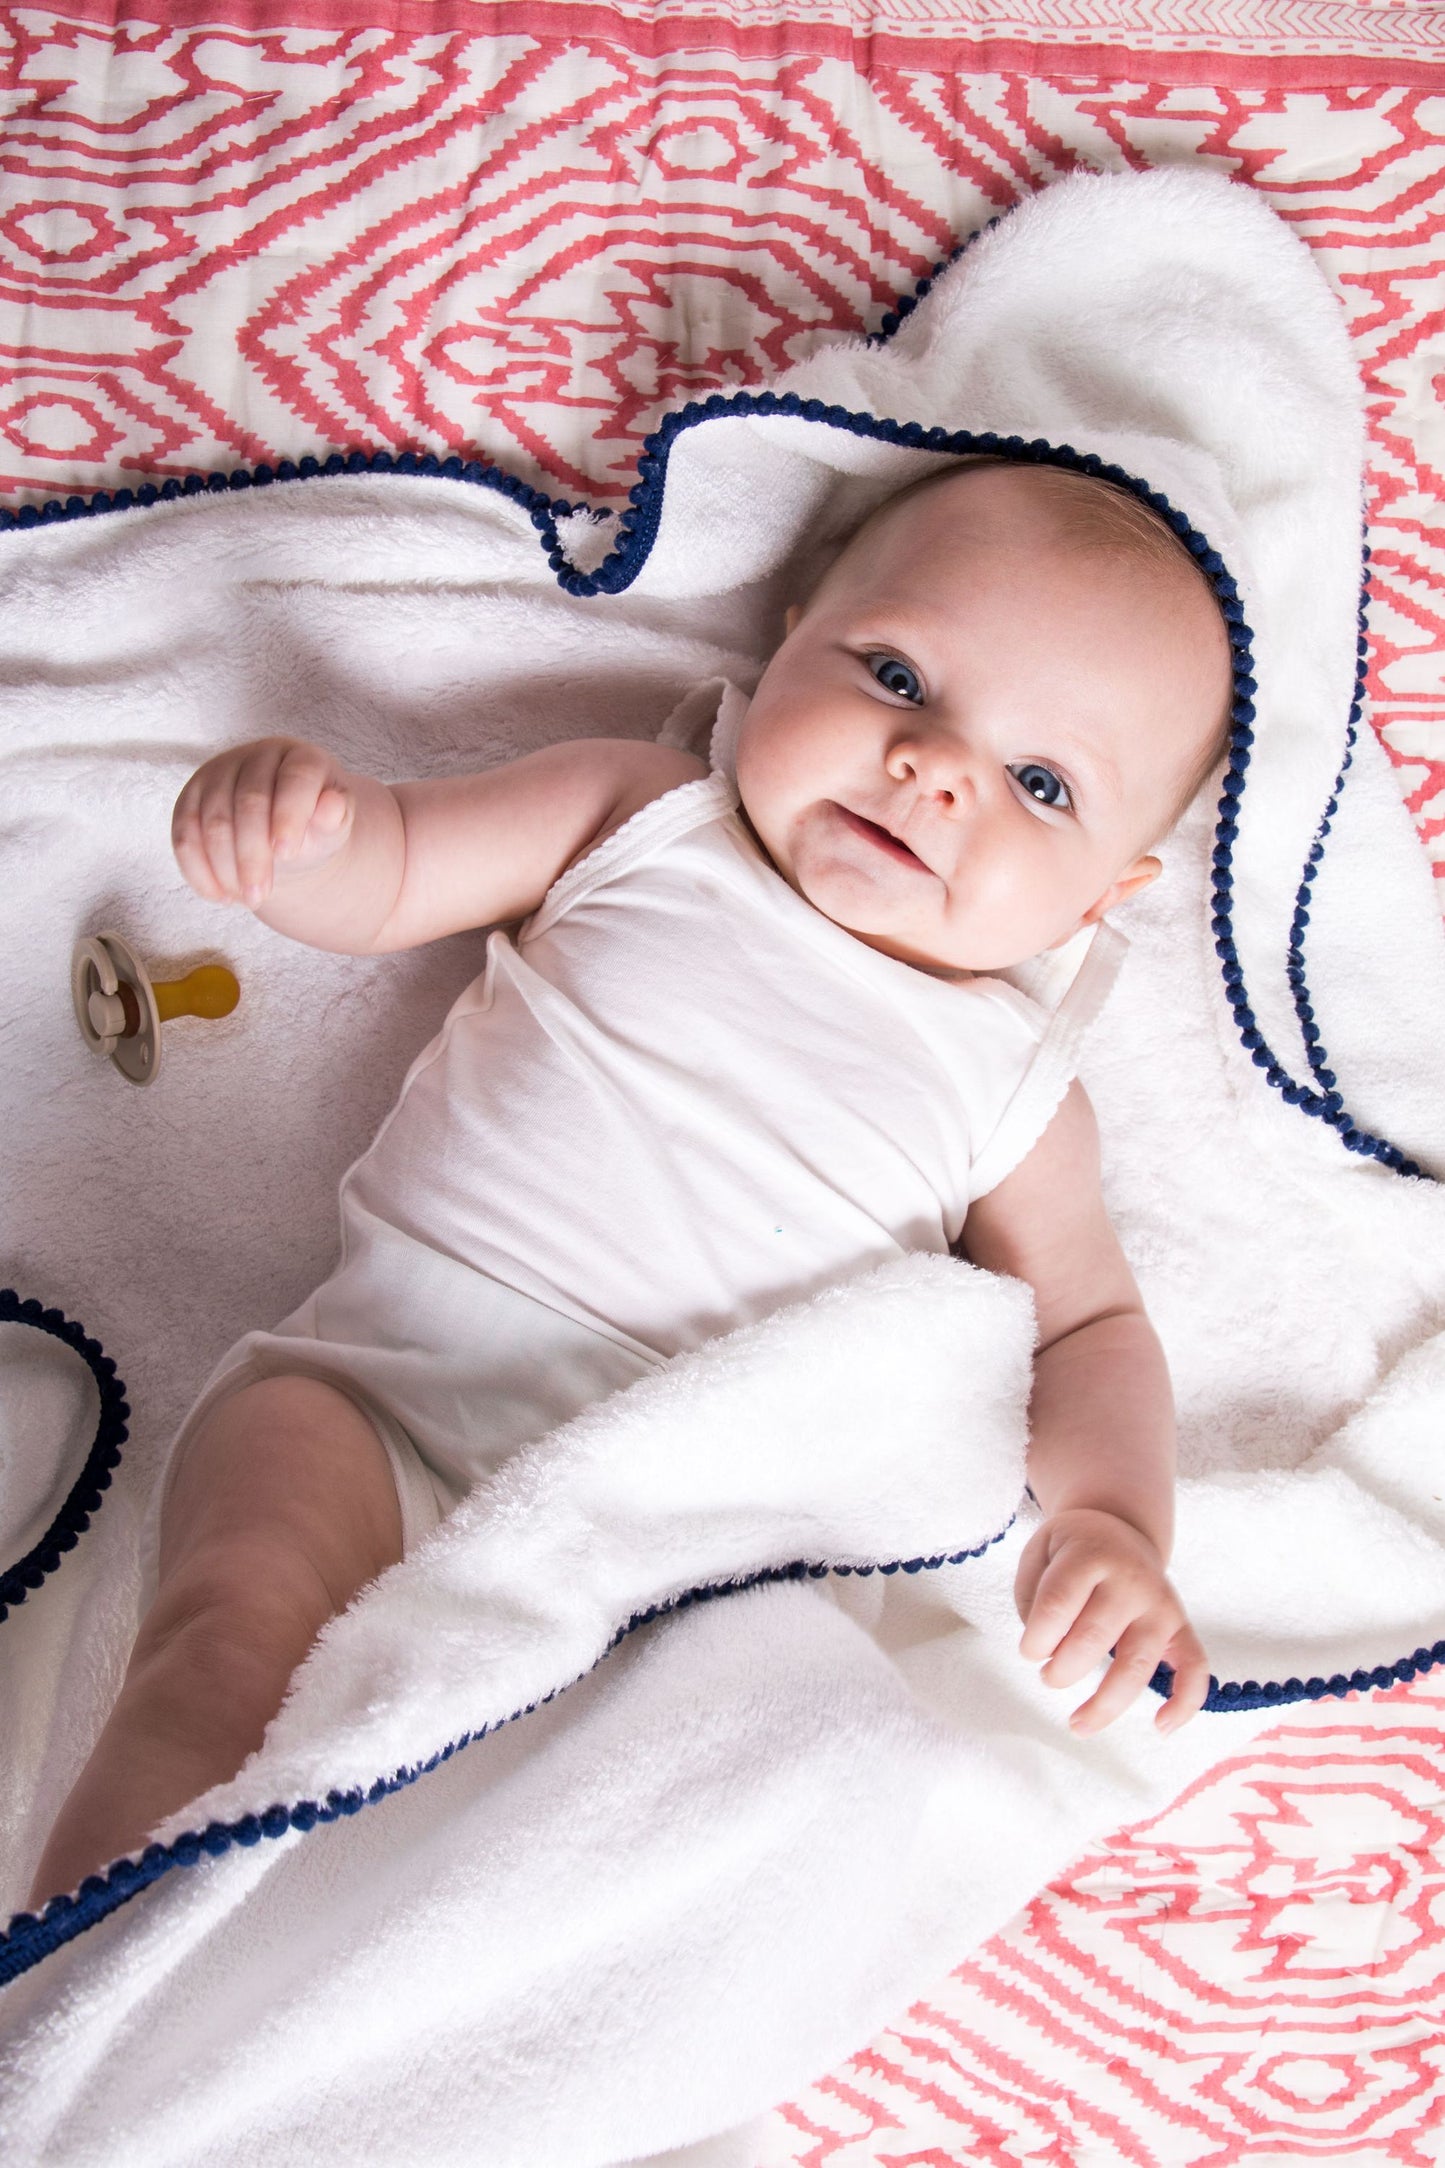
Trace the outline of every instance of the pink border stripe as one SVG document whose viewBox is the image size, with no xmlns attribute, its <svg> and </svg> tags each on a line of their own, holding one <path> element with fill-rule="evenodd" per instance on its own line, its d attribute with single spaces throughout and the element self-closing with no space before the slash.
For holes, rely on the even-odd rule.
<svg viewBox="0 0 1445 2168">
<path fill-rule="evenodd" d="M 406 34 L 524 35 L 547 41 L 577 38 L 607 42 L 647 59 L 675 52 L 726 51 L 741 59 L 794 57 L 851 58 L 863 53 L 869 66 L 916 71 L 1099 78 L 1194 87 L 1213 85 L 1249 88 L 1431 86 L 1445 82 L 1445 38 L 1438 62 L 1378 52 L 1181 50 L 977 36 L 910 36 L 878 31 L 858 38 L 846 24 L 781 22 L 752 26 L 704 14 L 639 19 L 605 6 L 549 0 L 393 0 L 393 5 L 354 6 L 346 0 L 153 0 L 150 7 L 116 6 L 113 0 L 67 0 L 52 18 L 104 25 L 137 23 L 166 29 L 219 26 L 255 33 L 301 28 L 333 34 L 377 29 Z"/>
</svg>

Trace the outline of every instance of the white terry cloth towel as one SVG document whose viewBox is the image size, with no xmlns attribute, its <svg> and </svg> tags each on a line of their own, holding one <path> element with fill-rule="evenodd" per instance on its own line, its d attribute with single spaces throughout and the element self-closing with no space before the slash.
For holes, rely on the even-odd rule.
<svg viewBox="0 0 1445 2168">
<path fill-rule="evenodd" d="M 1249 192 L 1208 174 L 1072 178 L 1014 210 L 941 274 L 888 338 L 840 341 L 757 394 L 682 410 L 651 445 L 630 515 L 617 526 L 460 473 L 255 475 L 241 488 L 22 526 L 0 537 L 8 1280 L 80 1321 L 117 1361 L 136 1416 L 112 1496 L 70 1552 L 37 1539 L 96 1421 L 76 1355 L 23 1324 L 2 1325 L 6 1527 L 37 1588 L 8 1581 L 0 1776 L 12 1903 L 100 1722 L 134 1623 L 137 1524 L 167 1439 L 221 1349 L 294 1306 L 331 1266 L 336 1179 L 367 1142 L 413 1056 L 481 964 L 478 938 L 371 961 L 313 953 L 190 894 L 169 857 L 169 806 L 188 772 L 219 746 L 275 729 L 313 736 L 381 775 L 447 774 L 563 736 L 622 732 L 703 742 L 724 678 L 747 693 L 818 547 L 935 462 L 981 448 L 1118 469 L 1172 506 L 1226 601 L 1238 660 L 1235 756 L 1168 845 L 1166 875 L 1121 913 L 1131 950 L 1082 1061 L 1103 1134 L 1108 1201 L 1171 1361 L 1182 1435 L 1175 1578 L 1213 1660 L 1212 1707 L 1168 1743 L 1152 1732 L 1153 1694 L 1098 1738 L 1079 1740 L 1018 1649 L 1011 1581 L 1036 1513 L 1020 1496 L 1032 1321 L 1026 1290 L 942 1258 L 906 1258 L 666 1365 L 518 1456 L 325 1632 L 258 1752 L 235 1779 L 171 1817 L 147 1848 L 0 1942 L 0 2128 L 7 2162 L 150 2168 L 426 2161 L 510 2168 L 745 2162 L 747 2121 L 843 2056 L 1000 1924 L 1092 1836 L 1156 1809 L 1291 1701 L 1390 1681 L 1445 1657 L 1445 1523 L 1437 1466 L 1445 1397 L 1445 962 L 1426 863 L 1356 700 L 1363 400 L 1339 311 L 1305 250 Z M 163 1074 L 139 1092 L 82 1049 L 68 1003 L 72 940 L 113 925 L 171 975 L 219 952 L 242 979 L 243 1005 L 221 1025 L 170 1024 Z M 1020 976 L 1055 1002 L 1078 960 Z"/>
</svg>

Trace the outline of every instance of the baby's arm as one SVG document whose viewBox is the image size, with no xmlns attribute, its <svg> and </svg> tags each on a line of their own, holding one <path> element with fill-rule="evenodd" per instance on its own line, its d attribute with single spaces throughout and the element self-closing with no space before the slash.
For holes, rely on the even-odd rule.
<svg viewBox="0 0 1445 2168">
<path fill-rule="evenodd" d="M 707 774 L 706 764 L 689 754 L 645 741 L 589 738 L 548 747 L 477 774 L 392 785 L 344 769 L 325 748 L 292 738 L 272 737 L 230 748 L 196 771 L 177 798 L 172 824 L 173 847 L 186 880 L 208 901 L 245 901 L 267 925 L 309 945 L 341 953 L 372 954 L 410 948 L 460 930 L 523 919 L 535 909 L 562 869 L 629 813 L 678 784 Z"/>
<path fill-rule="evenodd" d="M 1040 1140 L 1016 1169 L 968 1211 L 962 1246 L 973 1263 L 1029 1282 L 1040 1327 L 1030 1414 L 1029 1483 L 1046 1517 L 1022 1554 L 1014 1592 L 1025 1627 L 1020 1653 L 1043 1664 L 1046 1684 L 1076 1685 L 1113 1649 L 1115 1657 L 1100 1688 L 1070 1719 L 1080 1733 L 1102 1729 L 1136 1698 L 1162 1658 L 1174 1668 L 1173 1692 L 1155 1719 L 1160 1731 L 1174 1730 L 1200 1709 L 1210 1687 L 1207 1659 L 1164 1572 L 1172 1545 L 1175 1438 L 1172 1392 L 1163 1353 L 1102 1202 L 1097 1128 L 1086 1094 L 1075 1081 Z"/>
</svg>

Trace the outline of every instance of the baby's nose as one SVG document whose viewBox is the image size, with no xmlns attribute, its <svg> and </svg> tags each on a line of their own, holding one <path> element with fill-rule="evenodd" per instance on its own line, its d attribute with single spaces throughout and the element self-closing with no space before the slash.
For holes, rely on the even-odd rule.
<svg viewBox="0 0 1445 2168">
<path fill-rule="evenodd" d="M 911 734 L 895 741 L 888 764 L 895 777 L 911 776 L 920 796 L 940 814 L 955 818 L 972 810 L 979 796 L 979 779 L 974 751 L 952 734 L 922 728 L 916 737 Z"/>
<path fill-rule="evenodd" d="M 955 744 L 934 743 L 916 748 L 915 771 L 920 791 L 943 812 L 952 813 L 967 811 L 977 799 L 977 784 L 972 762 L 966 751 Z"/>
</svg>

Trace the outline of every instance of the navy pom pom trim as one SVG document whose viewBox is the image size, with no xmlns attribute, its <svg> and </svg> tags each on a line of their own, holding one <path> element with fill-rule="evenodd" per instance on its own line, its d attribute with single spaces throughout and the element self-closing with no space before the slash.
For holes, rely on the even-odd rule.
<svg viewBox="0 0 1445 2168">
<path fill-rule="evenodd" d="M 27 1599 L 59 1565 L 62 1555 L 73 1549 L 99 1508 L 121 1458 L 121 1447 L 128 1437 L 127 1419 L 131 1412 L 115 1365 L 97 1341 L 88 1337 L 81 1326 L 55 1308 L 45 1308 L 38 1300 L 21 1298 L 13 1288 L 0 1289 L 0 1323 L 20 1323 L 45 1332 L 73 1347 L 90 1368 L 100 1396 L 100 1411 L 96 1432 L 81 1471 L 44 1534 L 31 1550 L 0 1574 L 0 1622 Z"/>
<path fill-rule="evenodd" d="M 330 1791 L 321 1799 L 282 1804 L 182 1834 L 167 1845 L 150 1844 L 137 1859 L 119 1859 L 102 1874 L 89 1875 L 76 1893 L 53 1896 L 39 1914 L 16 1913 L 0 1937 L 0 1987 L 23 1974 L 45 1957 L 109 1915 L 168 1872 L 296 1831 L 303 1833 L 353 1815 L 410 1786 L 470 1746 L 554 1701 L 604 1660 L 632 1633 L 664 1616 L 768 1584 L 822 1579 L 828 1576 L 915 1574 L 979 1558 L 1007 1535 L 1016 1518 L 974 1549 L 857 1565 L 796 1561 L 723 1583 L 700 1585 L 634 1614 L 615 1634 L 594 1664 L 508 1716 L 464 1734 L 427 1759 L 362 1787 Z M 1323 1678 L 1264 1684 L 1254 1681 L 1220 1683 L 1212 1677 L 1204 1711 L 1254 1710 L 1400 1684 L 1445 1661 L 1444 1640 L 1394 1664 Z M 1172 1692 L 1173 1669 L 1161 1663 L 1148 1684 L 1161 1697 Z"/>
<path fill-rule="evenodd" d="M 218 495 L 337 476 L 388 473 L 435 478 L 492 488 L 526 508 L 549 550 L 559 548 L 555 520 L 588 506 L 552 498 L 487 461 L 408 450 L 398 453 L 352 449 L 258 464 L 255 468 L 190 475 L 113 491 L 103 490 L 0 511 L 0 531 L 33 529 L 207 495 Z"/>
<path fill-rule="evenodd" d="M 1246 993 L 1233 935 L 1232 908 L 1232 853 L 1252 738 L 1254 680 L 1242 677 L 1239 665 L 1244 652 L 1236 645 L 1236 673 L 1231 762 L 1224 782 L 1215 837 L 1212 929 L 1226 993 L 1241 1040 L 1269 1084 L 1291 1105 L 1334 1128 L 1346 1150 L 1374 1159 L 1403 1176 L 1436 1180 L 1392 1143 L 1357 1124 L 1344 1105 L 1320 1032 L 1306 981 L 1304 951 L 1311 893 L 1349 768 L 1362 715 L 1368 652 L 1366 629 L 1369 549 L 1363 546 L 1356 678 L 1341 764 L 1301 873 L 1286 958 L 1286 975 L 1316 1091 L 1293 1078 L 1260 1032 Z"/>
<path fill-rule="evenodd" d="M 972 1549 L 878 1563 L 836 1565 L 799 1560 L 720 1583 L 698 1585 L 634 1614 L 615 1633 L 594 1664 L 508 1716 L 459 1737 L 422 1762 L 376 1780 L 368 1787 L 329 1791 L 323 1799 L 272 1805 L 263 1811 L 182 1834 L 167 1845 L 150 1844 L 137 1859 L 119 1859 L 102 1874 L 89 1875 L 76 1893 L 53 1896 L 39 1914 L 17 1913 L 0 1936 L 0 1987 L 23 1974 L 47 1955 L 98 1923 L 169 1871 L 295 1830 L 303 1833 L 357 1813 L 410 1786 L 472 1744 L 499 1731 L 554 1700 L 609 1657 L 629 1635 L 661 1617 L 768 1584 L 821 1579 L 830 1574 L 917 1573 L 977 1558 L 1005 1537 L 1016 1515 L 1001 1530 Z"/>
</svg>

